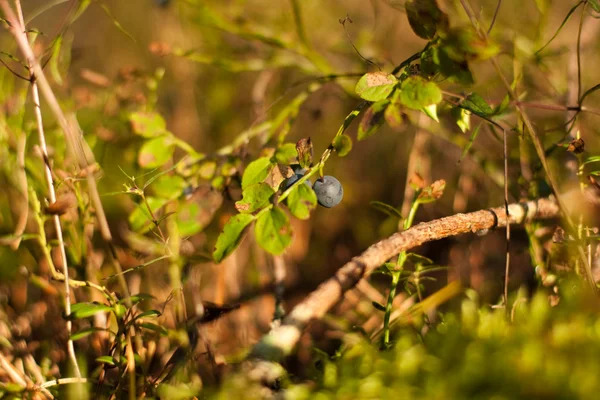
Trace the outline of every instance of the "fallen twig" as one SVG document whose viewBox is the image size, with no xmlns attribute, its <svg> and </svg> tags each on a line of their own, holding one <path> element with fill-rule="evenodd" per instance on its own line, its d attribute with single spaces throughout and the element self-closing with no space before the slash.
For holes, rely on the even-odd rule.
<svg viewBox="0 0 600 400">
<path fill-rule="evenodd" d="M 458 214 L 417 225 L 405 231 L 399 232 L 371 246 L 364 252 L 340 268 L 334 276 L 323 283 L 292 310 L 283 320 L 280 326 L 276 327 L 252 348 L 249 358 L 262 360 L 277 361 L 290 354 L 298 342 L 303 331 L 312 320 L 322 318 L 342 297 L 344 293 L 355 286 L 359 281 L 399 252 L 409 250 L 427 242 L 471 232 L 480 233 L 498 227 L 505 227 L 508 220 L 512 224 L 520 224 L 527 221 L 555 218 L 561 214 L 554 196 L 524 203 L 516 203 L 508 205 L 509 215 L 507 219 L 505 206 L 463 214 Z"/>
</svg>

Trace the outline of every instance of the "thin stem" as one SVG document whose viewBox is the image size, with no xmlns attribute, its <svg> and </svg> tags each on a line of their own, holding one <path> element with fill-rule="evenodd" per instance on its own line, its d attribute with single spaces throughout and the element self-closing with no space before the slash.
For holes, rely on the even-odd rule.
<svg viewBox="0 0 600 400">
<path fill-rule="evenodd" d="M 577 57 L 577 81 L 578 85 L 577 94 L 577 98 L 580 99 L 581 97 L 582 80 L 581 71 L 581 42 L 582 32 L 584 17 L 587 5 L 587 0 L 583 5 L 581 14 L 578 28 L 577 41 L 577 49 L 576 53 Z"/>
<path fill-rule="evenodd" d="M 45 136 L 38 89 L 36 81 L 36 77 L 33 72 L 30 79 L 32 96 L 34 105 L 34 112 L 36 119 L 39 143 L 42 154 L 44 166 L 44 173 L 48 194 L 48 198 L 50 205 L 57 201 L 47 147 Z M 69 277 L 68 264 L 64 240 L 59 215 L 53 215 L 52 218 L 56 233 L 65 282 L 64 286 L 65 290 L 65 312 L 68 316 L 71 312 L 71 289 L 69 283 Z M 69 338 L 67 341 L 67 351 L 73 365 L 75 376 L 80 378 L 81 374 L 77 360 L 72 339 L 70 339 L 72 328 L 72 321 L 67 320 L 66 325 L 67 333 Z M 23 30 L 21 35 L 25 37 L 24 40 L 28 41 L 27 34 L 24 30 L 24 24 L 22 10 L 19 0 L 15 0 L 15 6 L 17 10 L 17 15 L 19 19 L 19 25 Z M 30 70 L 32 69 L 32 63 L 28 62 Z"/>
<path fill-rule="evenodd" d="M 490 34 L 496 21 L 499 11 L 502 1 L 503 0 L 498 0 L 493 16 L 493 17 L 487 32 L 488 36 Z"/>
<path fill-rule="evenodd" d="M 508 205 L 508 154 L 507 133 L 507 129 L 503 129 L 503 140 L 504 174 L 504 203 L 506 215 L 506 253 L 505 270 L 504 293 L 504 304 L 506 312 L 508 313 L 508 288 L 509 284 L 510 262 L 510 225 L 509 221 L 510 215 Z"/>
<path fill-rule="evenodd" d="M 85 147 L 89 149 L 81 136 L 68 121 L 46 77 L 42 67 L 36 57 L 26 35 L 26 29 L 23 21 L 22 12 L 19 11 L 20 18 L 15 13 L 6 0 L 0 0 L 0 6 L 8 23 L 8 30 L 12 35 L 30 67 L 30 71 L 47 103 L 64 133 L 71 149 L 75 154 L 79 167 L 85 170 L 96 161 L 87 159 L 93 157 L 89 150 L 86 155 Z M 90 197 L 93 203 L 100 231 L 104 241 L 108 243 L 110 249 L 112 263 L 119 273 L 123 271 L 116 257 L 116 253 L 107 219 L 100 197 L 94 175 L 89 173 L 87 180 Z M 129 291 L 124 279 L 121 277 L 120 283 L 129 306 Z M 20 11 L 20 0 L 14 0 Z"/>
<path fill-rule="evenodd" d="M 295 24 L 297 33 L 301 43 L 306 50 L 310 50 L 310 47 L 304 28 L 302 21 L 301 12 L 300 6 L 298 0 L 290 0 L 292 7 L 294 19 Z"/>
<path fill-rule="evenodd" d="M 527 129 L 527 131 L 533 143 L 539 158 L 562 214 L 567 224 L 570 229 L 575 229 L 576 227 L 560 194 L 557 182 L 554 175 L 551 170 L 545 154 L 545 150 L 541 141 L 531 120 L 526 112 L 520 104 L 516 103 L 515 105 Z M 511 97 L 514 101 L 518 101 L 519 97 L 510 84 L 501 69 L 496 58 L 492 57 L 490 60 L 498 76 L 508 91 Z M 481 38 L 487 40 L 487 34 L 481 30 L 476 16 L 467 0 L 460 0 L 461 3 L 472 24 Z M 595 290 L 594 280 L 590 265 L 587 264 L 587 258 L 582 247 L 578 244 L 577 248 L 578 254 L 585 266 L 587 277 L 591 286 Z"/>
</svg>

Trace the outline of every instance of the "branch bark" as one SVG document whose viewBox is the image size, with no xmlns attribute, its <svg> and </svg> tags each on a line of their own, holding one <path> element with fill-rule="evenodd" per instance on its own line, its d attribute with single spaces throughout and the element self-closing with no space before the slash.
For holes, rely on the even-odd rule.
<svg viewBox="0 0 600 400">
<path fill-rule="evenodd" d="M 556 218 L 560 216 L 560 209 L 554 197 L 534 201 L 510 204 L 508 208 L 509 214 L 507 218 L 505 206 L 463 214 L 458 214 L 417 225 L 405 231 L 399 232 L 371 246 L 364 252 L 340 268 L 335 275 L 323 283 L 292 310 L 288 316 L 284 318 L 281 325 L 275 328 L 252 348 L 249 358 L 258 360 L 277 361 L 292 353 L 303 332 L 311 321 L 322 317 L 341 299 L 345 292 L 354 287 L 358 282 L 399 252 L 406 251 L 428 242 L 471 232 L 480 233 L 499 227 L 506 227 L 507 221 L 511 224 L 521 224 L 528 221 Z"/>
</svg>

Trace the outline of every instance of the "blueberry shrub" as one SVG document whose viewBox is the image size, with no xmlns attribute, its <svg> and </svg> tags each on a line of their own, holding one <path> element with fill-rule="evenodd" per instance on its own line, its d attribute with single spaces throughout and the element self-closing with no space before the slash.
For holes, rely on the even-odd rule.
<svg viewBox="0 0 600 400">
<path fill-rule="evenodd" d="M 251 398 L 327 399 L 434 398 L 593 398 L 600 389 L 596 360 L 600 354 L 598 217 L 600 161 L 599 119 L 600 1 L 432 0 L 329 1 L 83 0 L 38 1 L 0 0 L 0 189 L 0 399 Z"/>
</svg>

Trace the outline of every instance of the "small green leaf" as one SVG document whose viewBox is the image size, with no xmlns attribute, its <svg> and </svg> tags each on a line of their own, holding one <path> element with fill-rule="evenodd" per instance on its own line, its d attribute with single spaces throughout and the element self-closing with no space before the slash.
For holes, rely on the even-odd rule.
<svg viewBox="0 0 600 400">
<path fill-rule="evenodd" d="M 500 47 L 495 43 L 488 39 L 480 37 L 473 27 L 470 26 L 466 27 L 455 27 L 445 34 L 441 43 L 441 46 L 445 53 L 453 60 L 457 62 L 472 61 L 479 61 L 488 59 L 496 55 L 500 51 Z"/>
<path fill-rule="evenodd" d="M 255 160 L 249 164 L 244 172 L 242 180 L 242 189 L 245 190 L 249 186 L 264 181 L 267 177 L 274 165 L 269 157 L 262 157 Z"/>
<path fill-rule="evenodd" d="M 309 138 L 303 138 L 299 140 L 296 144 L 296 149 L 298 157 L 298 162 L 302 168 L 310 168 L 312 164 L 313 160 L 313 145 L 311 140 L 309 136 Z"/>
<path fill-rule="evenodd" d="M 382 100 L 371 105 L 364 114 L 358 128 L 357 139 L 360 141 L 365 139 L 371 136 L 383 125 L 385 121 L 384 116 L 385 111 L 390 102 L 389 100 Z"/>
<path fill-rule="evenodd" d="M 457 107 L 453 107 L 450 112 L 451 116 L 454 118 L 457 125 L 461 130 L 464 134 L 470 130 L 470 119 L 471 113 L 467 110 L 463 108 Z"/>
<path fill-rule="evenodd" d="M 389 104 L 384 113 L 384 117 L 387 124 L 391 127 L 395 129 L 400 128 L 407 122 L 408 118 L 404 111 L 404 109 L 401 104 L 393 101 Z"/>
<path fill-rule="evenodd" d="M 379 71 L 377 72 L 370 72 L 362 76 L 356 84 L 355 91 L 362 99 L 373 102 L 377 102 L 386 99 L 392 92 L 397 83 L 397 79 L 394 75 Z"/>
<path fill-rule="evenodd" d="M 380 311 L 384 312 L 386 311 L 386 307 L 383 305 L 375 301 L 372 301 L 372 306 L 373 304 L 374 308 Z"/>
<path fill-rule="evenodd" d="M 163 175 L 152 183 L 151 187 L 154 194 L 158 197 L 170 200 L 174 200 L 180 196 L 187 185 L 186 181 L 179 175 Z"/>
<path fill-rule="evenodd" d="M 440 103 L 442 99 L 442 94 L 438 86 L 433 82 L 428 81 L 418 76 L 411 76 L 404 80 L 401 86 L 400 99 L 401 103 L 410 108 L 419 110 L 426 107 Z"/>
<path fill-rule="evenodd" d="M 274 208 L 260 215 L 256 223 L 254 231 L 257 243 L 264 249 L 270 253 L 276 255 L 281 255 L 291 242 L 292 237 L 292 233 L 289 219 L 283 210 L 279 208 Z"/>
<path fill-rule="evenodd" d="M 410 0 L 405 3 L 406 11 L 410 26 L 419 37 L 430 40 L 434 38 L 438 30 L 444 30 L 448 28 L 449 23 L 447 15 L 440 10 L 435 0 Z"/>
<path fill-rule="evenodd" d="M 598 0 L 589 0 L 589 4 L 595 12 L 596 12 L 600 13 L 600 1 Z"/>
<path fill-rule="evenodd" d="M 101 303 L 91 302 L 93 303 L 76 303 L 71 306 L 71 313 L 65 317 L 69 320 L 88 318 L 98 313 L 112 311 L 112 307 Z"/>
<path fill-rule="evenodd" d="M 248 214 L 239 214 L 230 218 L 218 238 L 213 254 L 213 258 L 216 262 L 220 262 L 234 251 L 242 240 L 245 228 L 256 218 L 252 215 Z"/>
<path fill-rule="evenodd" d="M 192 236 L 202 231 L 206 227 L 202 224 L 206 222 L 204 215 L 207 211 L 203 210 L 199 203 L 193 200 L 186 202 L 180 202 L 177 211 L 177 226 L 179 233 L 182 237 Z"/>
<path fill-rule="evenodd" d="M 316 194 L 312 188 L 304 184 L 299 184 L 290 193 L 287 199 L 287 204 L 291 214 L 297 218 L 304 220 L 308 219 L 312 210 L 316 208 L 317 202 L 317 198 Z"/>
<path fill-rule="evenodd" d="M 96 361 L 101 363 L 108 364 L 114 366 L 118 365 L 117 364 L 116 360 L 113 357 L 109 356 L 101 356 L 97 358 L 96 357 Z"/>
<path fill-rule="evenodd" d="M 242 194 L 243 196 L 242 200 L 236 202 L 235 207 L 239 212 L 245 214 L 252 213 L 260 209 L 269 204 L 269 201 L 275 192 L 267 183 L 262 182 L 248 186 L 244 189 Z"/>
<path fill-rule="evenodd" d="M 165 122 L 161 115 L 155 112 L 134 112 L 129 115 L 129 119 L 134 133 L 146 138 L 151 138 L 163 135 L 167 132 Z"/>
<path fill-rule="evenodd" d="M 416 253 L 408 253 L 407 256 L 407 260 L 411 262 L 412 264 L 417 265 L 432 265 L 434 261 L 426 257 Z"/>
<path fill-rule="evenodd" d="M 460 104 L 461 108 L 468 110 L 477 115 L 483 117 L 488 117 L 494 114 L 494 110 L 480 95 L 476 93 L 472 93 Z"/>
<path fill-rule="evenodd" d="M 353 144 L 351 139 L 348 135 L 342 134 L 335 137 L 332 144 L 338 156 L 343 157 L 347 155 L 352 149 Z"/>
<path fill-rule="evenodd" d="M 167 163 L 171 158 L 175 149 L 175 145 L 172 136 L 170 135 L 165 135 L 154 138 L 147 141 L 142 145 L 138 154 L 138 164 L 143 168 L 150 169 L 160 167 Z"/>
<path fill-rule="evenodd" d="M 277 149 L 275 153 L 275 157 L 278 163 L 286 165 L 292 164 L 296 162 L 298 153 L 297 155 L 296 145 L 293 143 L 286 143 Z"/>
<path fill-rule="evenodd" d="M 368 204 L 375 209 L 390 216 L 395 217 L 402 218 L 402 216 L 400 212 L 394 207 L 388 204 L 378 201 L 372 201 Z"/>
<path fill-rule="evenodd" d="M 71 340 L 75 341 L 86 337 L 97 331 L 103 331 L 105 330 L 100 328 L 94 327 L 89 327 L 80 330 L 74 333 L 70 336 L 70 340 Z"/>
<path fill-rule="evenodd" d="M 132 305 L 138 304 L 140 302 L 150 300 L 156 300 L 156 297 L 150 294 L 146 293 L 137 293 L 139 294 L 132 295 L 127 299 L 123 299 L 119 300 L 118 304 L 125 304 L 129 301 L 130 301 Z"/>
<path fill-rule="evenodd" d="M 433 104 L 432 105 L 425 107 L 422 109 L 421 110 L 423 113 L 432 119 L 437 122 L 439 122 L 439 119 L 437 115 L 437 105 Z"/>
<path fill-rule="evenodd" d="M 137 325 L 145 329 L 153 331 L 158 333 L 162 336 L 166 336 L 168 334 L 168 330 L 162 326 L 152 323 L 148 322 L 144 322 Z"/>
</svg>

